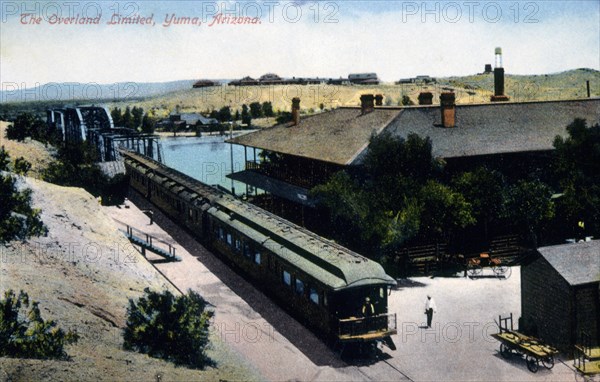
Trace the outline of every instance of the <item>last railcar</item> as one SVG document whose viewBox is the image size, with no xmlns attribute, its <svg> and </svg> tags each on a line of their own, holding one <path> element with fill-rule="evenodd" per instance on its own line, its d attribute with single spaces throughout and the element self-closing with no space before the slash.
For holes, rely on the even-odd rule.
<svg viewBox="0 0 600 382">
<path fill-rule="evenodd" d="M 294 316 L 318 334 L 341 344 L 356 342 L 372 344 L 380 341 L 394 349 L 391 336 L 396 334 L 396 314 L 388 312 L 388 290 L 396 284 L 395 280 L 386 274 L 380 264 L 249 203 L 244 202 L 151 159 L 133 152 L 122 150 L 126 171 L 130 178 L 130 185 L 174 220 L 194 234 L 200 241 L 242 272 L 258 286 L 274 298 Z M 371 301 L 367 310 L 363 309 L 367 297 Z"/>
</svg>

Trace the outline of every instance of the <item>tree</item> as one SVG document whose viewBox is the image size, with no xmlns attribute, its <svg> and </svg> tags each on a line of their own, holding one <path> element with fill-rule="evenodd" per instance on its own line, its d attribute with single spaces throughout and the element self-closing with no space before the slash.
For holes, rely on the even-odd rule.
<svg viewBox="0 0 600 382">
<path fill-rule="evenodd" d="M 463 195 L 467 202 L 471 203 L 473 216 L 483 225 L 487 238 L 489 224 L 499 219 L 502 215 L 504 199 L 505 182 L 501 173 L 483 167 L 479 167 L 473 171 L 460 174 L 454 178 L 452 182 L 453 188 Z"/>
<path fill-rule="evenodd" d="M 47 230 L 40 218 L 41 210 L 31 208 L 31 190 L 27 189 L 19 191 L 12 176 L 0 174 L 0 200 L 3 200 L 0 204 L 0 243 L 4 243 L 15 239 L 24 240 L 32 236 L 37 236 L 45 234 Z"/>
<path fill-rule="evenodd" d="M 221 108 L 218 113 L 217 118 L 220 122 L 228 122 L 232 120 L 232 116 L 231 111 L 229 106 L 225 106 Z"/>
<path fill-rule="evenodd" d="M 588 127 L 586 121 L 581 119 L 576 119 L 566 127 L 570 136 L 565 139 L 557 135 L 554 142 L 555 156 L 553 171 L 555 181 L 562 192 L 562 196 L 557 201 L 557 213 L 560 217 L 560 223 L 564 228 L 565 233 L 571 235 L 575 232 L 579 235 L 600 235 L 600 124 Z M 579 227 L 580 221 L 584 225 L 583 229 Z"/>
<path fill-rule="evenodd" d="M 151 291 L 146 287 L 145 294 L 136 302 L 130 299 L 127 311 L 128 316 L 123 336 L 125 349 L 137 351 L 157 358 L 161 358 L 175 363 L 201 369 L 213 363 L 206 354 L 205 349 L 208 344 L 209 325 L 213 312 L 206 309 L 207 303 L 201 296 L 191 290 L 185 295 L 175 296 L 167 290 L 161 293 Z"/>
<path fill-rule="evenodd" d="M 120 108 L 115 107 L 111 112 L 111 116 L 113 121 L 114 126 L 119 127 L 123 126 L 122 112 Z"/>
<path fill-rule="evenodd" d="M 28 162 L 25 158 L 21 157 L 20 157 L 15 160 L 14 168 L 14 172 L 20 175 L 26 175 L 29 170 L 30 170 L 32 166 L 30 162 Z"/>
<path fill-rule="evenodd" d="M 476 221 L 472 213 L 472 207 L 465 199 L 462 194 L 452 190 L 451 188 L 433 180 L 428 180 L 421 190 L 419 198 L 422 204 L 421 225 L 420 230 L 420 234 L 431 235 L 440 239 L 448 240 L 453 237 L 457 230 L 474 224 Z"/>
<path fill-rule="evenodd" d="M 400 104 L 403 106 L 407 106 L 414 105 L 414 103 L 410 98 L 408 95 L 403 95 L 401 99 Z"/>
<path fill-rule="evenodd" d="M 131 110 L 129 106 L 127 106 L 124 113 L 123 112 L 121 123 L 122 121 L 123 127 L 128 128 L 134 128 L 133 123 L 133 118 L 131 112 Z"/>
<path fill-rule="evenodd" d="M 520 180 L 514 185 L 509 187 L 505 207 L 504 216 L 522 231 L 527 232 L 530 236 L 533 246 L 537 247 L 537 236 L 541 227 L 541 223 L 550 220 L 554 215 L 554 204 L 551 198 L 552 192 L 550 187 L 538 180 Z"/>
<path fill-rule="evenodd" d="M 70 331 L 66 332 L 57 326 L 56 322 L 51 320 L 46 321 L 42 318 L 38 303 L 34 301 L 30 303 L 29 296 L 23 290 L 17 295 L 10 289 L 4 293 L 4 297 L 0 302 L 0 356 L 4 356 L 23 358 L 54 359 L 66 359 L 67 355 L 64 346 L 78 341 L 78 335 Z"/>
<path fill-rule="evenodd" d="M 136 129 L 141 126 L 144 113 L 144 112 L 143 108 L 134 106 L 132 110 L 131 109 L 132 121 L 132 128 Z"/>
<path fill-rule="evenodd" d="M 155 130 L 157 121 L 156 120 L 156 119 L 147 114 L 143 116 L 142 123 L 141 131 L 144 133 L 149 134 L 153 134 Z"/>
<path fill-rule="evenodd" d="M 274 115 L 272 104 L 270 101 L 265 101 L 267 102 L 263 102 L 262 107 L 262 112 L 265 117 L 273 117 Z"/>
<path fill-rule="evenodd" d="M 261 118 L 263 115 L 263 110 L 261 104 L 258 102 L 252 102 L 254 103 L 250 103 L 249 108 L 250 106 L 250 113 L 253 119 Z"/>
<path fill-rule="evenodd" d="M 243 124 L 245 124 L 248 126 L 252 125 L 251 124 L 251 116 L 248 110 L 248 108 L 246 104 L 243 104 L 242 107 L 241 119 Z"/>
<path fill-rule="evenodd" d="M 17 117 L 13 124 L 9 125 L 6 130 L 6 137 L 11 140 L 24 141 L 25 137 L 31 136 L 32 130 L 32 126 L 35 124 L 36 118 L 33 114 L 29 113 L 20 113 Z"/>
<path fill-rule="evenodd" d="M 10 157 L 4 146 L 0 146 L 0 171 L 8 171 L 9 169 L 8 164 L 9 166 L 10 161 Z"/>
</svg>

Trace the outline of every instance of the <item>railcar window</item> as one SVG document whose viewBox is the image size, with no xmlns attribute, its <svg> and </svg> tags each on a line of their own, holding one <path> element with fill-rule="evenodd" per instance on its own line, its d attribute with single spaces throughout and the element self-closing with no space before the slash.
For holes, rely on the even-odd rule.
<svg viewBox="0 0 600 382">
<path fill-rule="evenodd" d="M 381 287 L 379 290 L 379 292 L 380 298 L 384 298 L 385 294 L 384 288 Z"/>
<path fill-rule="evenodd" d="M 296 293 L 300 295 L 304 294 L 304 282 L 301 280 L 297 278 L 296 277 L 295 287 Z"/>
<path fill-rule="evenodd" d="M 254 260 L 256 264 L 260 265 L 261 263 L 261 253 L 257 252 L 256 252 L 254 256 Z"/>
<path fill-rule="evenodd" d="M 324 292 L 323 291 L 322 296 L 323 304 L 324 306 L 328 306 L 327 294 Z"/>
<path fill-rule="evenodd" d="M 230 247 L 233 243 L 232 241 L 232 237 L 231 233 L 226 233 L 226 241 L 228 245 L 229 243 Z"/>
<path fill-rule="evenodd" d="M 309 296 L 311 301 L 316 304 L 318 305 L 319 303 L 319 296 L 318 291 L 314 288 L 311 287 L 310 290 Z"/>
<path fill-rule="evenodd" d="M 190 208 L 189 213 L 189 218 L 192 219 L 193 217 L 193 212 Z"/>
<path fill-rule="evenodd" d="M 288 272 L 284 270 L 283 273 L 283 281 L 286 285 L 291 286 L 291 274 Z"/>
<path fill-rule="evenodd" d="M 219 238 L 222 240 L 224 240 L 225 236 L 224 229 L 221 227 L 218 228 L 219 232 Z"/>
<path fill-rule="evenodd" d="M 235 247 L 236 251 L 241 251 L 242 249 L 242 243 L 240 239 L 238 238 L 236 238 L 235 241 Z"/>
<path fill-rule="evenodd" d="M 248 243 L 244 243 L 243 252 L 244 256 L 251 258 L 252 254 L 252 252 L 249 244 Z"/>
</svg>

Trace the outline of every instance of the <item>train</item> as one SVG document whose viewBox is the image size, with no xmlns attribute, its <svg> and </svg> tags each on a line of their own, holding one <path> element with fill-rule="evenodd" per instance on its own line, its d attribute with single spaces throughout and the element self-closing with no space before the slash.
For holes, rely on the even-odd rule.
<svg viewBox="0 0 600 382">
<path fill-rule="evenodd" d="M 381 344 L 396 350 L 391 336 L 397 333 L 396 314 L 388 312 L 388 293 L 398 283 L 384 271 L 380 264 L 265 210 L 166 166 L 150 158 L 126 149 L 121 150 L 130 187 L 161 210 L 180 226 L 190 232 L 205 246 L 248 279 L 256 286 L 275 300 L 295 318 L 332 346 L 344 350 L 349 344 L 362 350 Z"/>
</svg>

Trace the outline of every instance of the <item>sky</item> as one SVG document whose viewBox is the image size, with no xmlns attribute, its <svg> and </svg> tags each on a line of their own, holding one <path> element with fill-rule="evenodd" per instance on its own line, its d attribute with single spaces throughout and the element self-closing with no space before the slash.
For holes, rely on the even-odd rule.
<svg viewBox="0 0 600 382">
<path fill-rule="evenodd" d="M 2 1 L 0 5 L 0 80 L 3 88 L 28 88 L 52 82 L 108 83 L 123 82 L 157 82 L 187 79 L 233 79 L 248 75 L 255 77 L 272 71 L 283 77 L 346 77 L 349 73 L 374 72 L 385 82 L 418 75 L 442 76 L 475 74 L 483 71 L 484 64 L 494 64 L 494 48 L 502 47 L 504 68 L 508 74 L 545 74 L 583 67 L 600 69 L 600 1 L 296 1 L 162 1 Z M 171 17 L 196 24 L 168 24 Z M 231 24 L 235 17 L 245 20 L 249 24 Z M 122 20 L 135 22 L 121 25 Z M 82 20 L 94 23 L 77 24 Z"/>
</svg>

